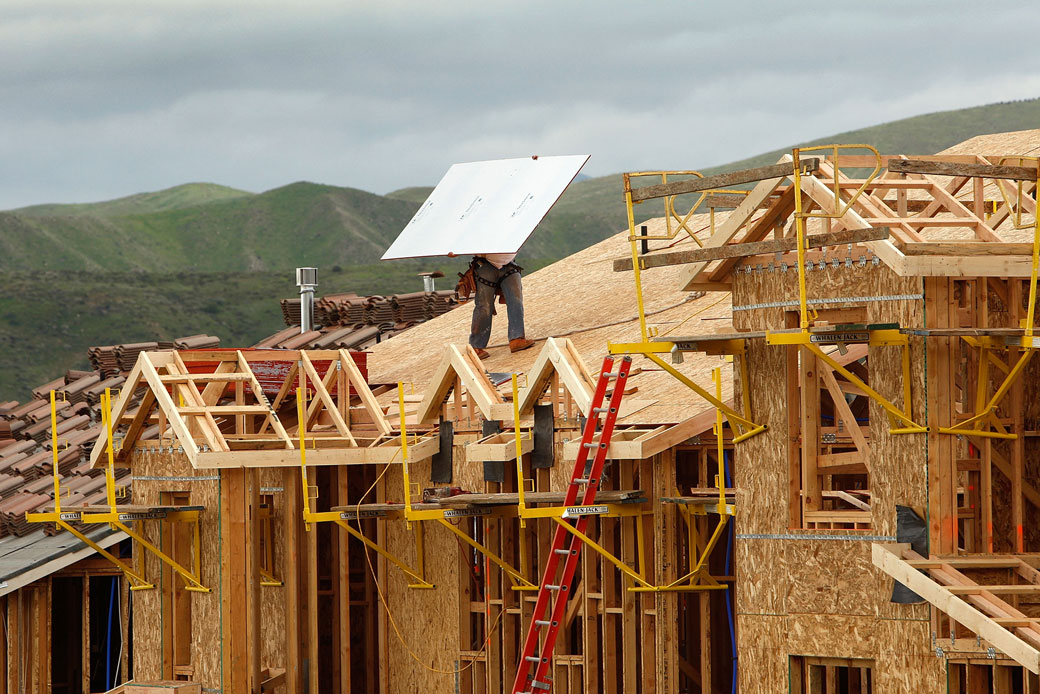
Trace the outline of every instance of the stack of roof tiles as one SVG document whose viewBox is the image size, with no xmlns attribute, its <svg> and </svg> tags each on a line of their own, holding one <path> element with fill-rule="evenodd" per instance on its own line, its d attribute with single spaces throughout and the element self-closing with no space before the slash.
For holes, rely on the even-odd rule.
<svg viewBox="0 0 1040 694">
<path fill-rule="evenodd" d="M 454 291 L 418 292 L 385 296 L 359 296 L 353 293 L 333 294 L 315 300 L 314 319 L 316 328 L 308 333 L 300 334 L 300 299 L 282 299 L 281 304 L 283 318 L 288 328 L 257 343 L 254 347 L 294 349 L 304 348 L 361 350 L 399 333 L 412 326 L 447 312 L 459 305 Z"/>
<path fill-rule="evenodd" d="M 199 334 L 166 341 L 157 341 L 93 347 L 88 348 L 88 357 L 93 368 L 103 380 L 128 372 L 135 364 L 138 356 L 141 352 L 159 349 L 205 349 L 219 346 L 219 338 L 203 334 Z"/>
</svg>

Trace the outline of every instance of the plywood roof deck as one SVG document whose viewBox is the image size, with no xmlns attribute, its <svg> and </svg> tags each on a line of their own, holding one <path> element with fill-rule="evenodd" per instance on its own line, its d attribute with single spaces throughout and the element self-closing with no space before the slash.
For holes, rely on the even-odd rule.
<svg viewBox="0 0 1040 694">
<path fill-rule="evenodd" d="M 612 260 L 630 252 L 627 230 L 523 278 L 526 336 L 539 342 L 531 349 L 517 353 L 508 352 L 504 306 L 495 319 L 489 348 L 490 356 L 482 362 L 488 372 L 525 373 L 532 368 L 546 337 L 569 337 L 592 372 L 599 368 L 609 342 L 631 342 L 640 340 L 632 273 L 613 273 Z M 468 340 L 472 309 L 465 305 L 372 348 L 369 360 L 370 382 L 379 383 L 403 382 L 413 384 L 417 393 L 425 388 L 449 343 L 464 344 Z M 692 293 L 679 290 L 681 268 L 669 267 L 644 274 L 643 287 L 648 324 L 659 328 L 661 333 L 674 329 L 676 334 L 732 332 L 730 296 L 725 293 Z M 636 364 L 645 368 L 631 382 L 639 389 L 625 399 L 648 401 L 647 405 L 619 421 L 624 424 L 660 424 L 680 422 L 710 407 L 679 382 L 650 363 Z M 732 398 L 731 365 L 718 356 L 688 355 L 678 369 L 711 391 L 712 368 L 723 368 L 723 401 Z M 664 233 L 664 219 L 647 220 L 650 235 Z M 691 247 L 695 243 L 684 234 L 676 246 Z M 650 249 L 661 249 L 676 242 L 653 241 Z M 707 218 L 702 219 L 698 236 L 707 238 Z"/>
</svg>

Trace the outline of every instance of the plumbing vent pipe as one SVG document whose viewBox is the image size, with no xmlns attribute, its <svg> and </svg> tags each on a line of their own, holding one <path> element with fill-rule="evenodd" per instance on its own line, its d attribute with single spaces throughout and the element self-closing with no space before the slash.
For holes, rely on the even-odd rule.
<svg viewBox="0 0 1040 694">
<path fill-rule="evenodd" d="M 439 271 L 433 271 L 431 272 L 423 272 L 419 274 L 423 281 L 423 287 L 425 292 L 435 292 L 435 278 L 445 277 L 443 273 Z"/>
<path fill-rule="evenodd" d="M 314 291 L 317 284 L 317 269 L 312 267 L 296 268 L 296 282 L 300 290 L 301 334 L 309 332 L 313 329 L 314 305 Z"/>
</svg>

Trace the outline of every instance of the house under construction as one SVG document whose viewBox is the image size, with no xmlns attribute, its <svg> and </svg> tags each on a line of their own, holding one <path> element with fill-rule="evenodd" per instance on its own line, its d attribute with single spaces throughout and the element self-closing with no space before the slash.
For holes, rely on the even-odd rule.
<svg viewBox="0 0 1040 694">
<path fill-rule="evenodd" d="M 1037 203 L 1039 130 L 977 137 L 935 156 L 885 155 L 857 144 L 795 150 L 772 166 L 709 177 L 691 172 L 638 172 L 624 176 L 630 229 L 525 278 L 528 336 L 542 338 L 535 349 L 511 354 L 499 324 L 484 362 L 465 344 L 471 312 L 452 310 L 367 349 L 173 349 L 142 352 L 109 402 L 89 463 L 108 480 L 103 502 L 66 504 L 59 488 L 50 507 L 27 517 L 89 540 L 91 528 L 110 528 L 133 545 L 130 557 L 95 547 L 124 576 L 132 605 L 131 659 L 122 666 L 135 682 L 192 682 L 207 692 L 813 692 L 1040 692 L 1040 361 L 1034 361 L 1038 251 Z M 663 198 L 667 216 L 638 223 L 640 201 Z M 117 498 L 115 479 L 129 474 L 133 497 Z M 8 646 L 5 673 L 20 657 Z"/>
</svg>

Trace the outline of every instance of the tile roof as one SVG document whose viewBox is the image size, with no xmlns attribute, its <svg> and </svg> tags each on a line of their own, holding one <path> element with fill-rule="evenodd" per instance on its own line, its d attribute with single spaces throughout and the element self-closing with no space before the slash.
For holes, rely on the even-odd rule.
<svg viewBox="0 0 1040 694">
<path fill-rule="evenodd" d="M 93 444 L 101 432 L 100 400 L 107 387 L 116 394 L 142 351 L 169 349 L 203 349 L 219 347 L 219 338 L 200 333 L 172 340 L 129 343 L 92 347 L 87 350 L 91 370 L 72 370 L 34 389 L 26 402 L 0 401 L 0 538 L 38 533 L 42 528 L 25 523 L 24 514 L 53 504 L 53 463 L 50 391 L 57 392 L 58 469 L 64 503 L 104 503 L 106 491 L 103 470 L 91 470 L 88 461 Z M 282 300 L 281 307 L 287 327 L 260 341 L 254 347 L 294 349 L 305 348 L 363 350 L 414 325 L 447 312 L 457 305 L 453 292 L 445 291 L 379 296 L 359 296 L 355 294 L 336 294 L 316 299 L 316 329 L 305 334 L 299 333 L 299 299 Z M 129 485 L 129 470 L 116 468 L 117 485 Z M 159 429 L 153 425 L 142 432 L 141 439 L 155 438 Z M 54 527 L 43 527 L 43 534 L 55 534 Z"/>
</svg>

